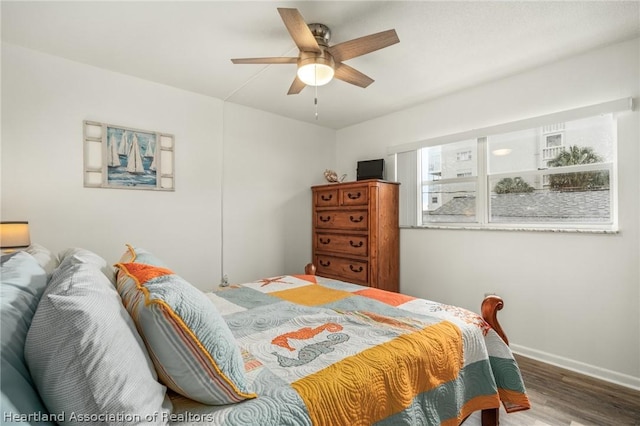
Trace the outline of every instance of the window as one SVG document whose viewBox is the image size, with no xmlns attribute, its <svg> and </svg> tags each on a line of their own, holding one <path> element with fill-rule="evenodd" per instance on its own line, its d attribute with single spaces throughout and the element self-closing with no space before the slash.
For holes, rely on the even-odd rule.
<svg viewBox="0 0 640 426">
<path fill-rule="evenodd" d="M 401 226 L 456 226 L 501 229 L 533 229 L 615 231 L 617 226 L 616 205 L 616 115 L 612 112 L 603 113 L 592 107 L 475 131 L 474 138 L 453 135 L 411 145 L 412 149 L 395 152 L 396 175 L 404 188 L 401 192 Z M 618 111 L 626 104 L 620 100 L 598 106 L 609 111 Z M 418 202 L 406 200 L 418 195 Z M 547 124 L 543 121 L 564 118 Z M 411 174 L 406 168 L 417 167 Z"/>
<path fill-rule="evenodd" d="M 476 196 L 477 178 L 477 171 L 469 168 L 468 159 L 477 148 L 476 140 L 467 140 L 459 142 L 420 149 L 421 169 L 422 180 L 421 184 L 422 200 L 421 223 L 438 223 L 451 221 L 454 215 L 457 222 L 474 222 L 476 218 L 475 209 L 467 207 Z M 452 210 L 452 204 L 457 207 Z"/>
<path fill-rule="evenodd" d="M 538 128 L 496 135 L 487 137 L 488 163 L 487 171 L 488 189 L 488 223 L 545 224 L 612 224 L 612 198 L 610 180 L 613 171 L 615 131 L 613 115 L 607 114 L 566 122 L 564 134 L 545 135 L 543 147 L 539 148 Z M 498 156 L 490 154 L 498 147 L 512 149 L 508 155 Z M 551 145 L 558 149 L 550 159 L 545 156 Z M 545 159 L 543 167 L 537 167 L 540 155 Z"/>
<path fill-rule="evenodd" d="M 465 150 L 467 151 L 458 152 L 456 155 L 456 160 L 459 161 L 471 161 L 472 159 L 472 150 Z"/>
<path fill-rule="evenodd" d="M 542 128 L 542 152 L 540 164 L 539 168 L 549 168 L 548 162 L 565 150 L 564 141 L 564 133 L 565 123 L 555 123 L 557 124 L 544 126 Z M 549 184 L 548 176 L 544 176 L 544 184 L 547 185 Z"/>
</svg>

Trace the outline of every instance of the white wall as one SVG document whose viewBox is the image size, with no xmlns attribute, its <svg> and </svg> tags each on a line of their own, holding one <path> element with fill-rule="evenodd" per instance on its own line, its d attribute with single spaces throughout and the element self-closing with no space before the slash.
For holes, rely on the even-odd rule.
<svg viewBox="0 0 640 426">
<path fill-rule="evenodd" d="M 222 234 L 228 237 L 225 247 L 225 267 L 233 281 L 235 275 L 254 279 L 270 273 L 299 272 L 311 257 L 310 228 L 310 183 L 320 183 L 324 167 L 332 167 L 335 153 L 335 132 L 275 117 L 269 114 L 231 106 L 220 100 L 130 77 L 3 43 L 2 48 L 2 127 L 1 220 L 26 220 L 30 222 L 32 240 L 56 251 L 72 246 L 89 248 L 111 262 L 116 262 L 128 243 L 146 248 L 165 261 L 176 272 L 201 289 L 209 289 L 218 284 L 222 275 Z M 176 192 L 83 188 L 82 120 L 92 120 L 141 129 L 167 132 L 175 135 Z M 266 232 L 275 217 L 287 222 L 286 232 Z M 255 204 L 233 194 L 252 194 L 258 188 L 264 196 Z M 260 159 L 272 164 L 267 173 L 260 168 Z M 263 259 L 253 260 L 259 245 L 263 246 Z M 256 236 L 263 238 L 252 246 L 250 240 Z M 228 209 L 222 222 L 222 204 Z M 303 178 L 293 178 L 300 172 L 307 173 Z M 275 229 L 282 231 L 282 222 Z"/>
<path fill-rule="evenodd" d="M 322 172 L 335 164 L 335 130 L 320 127 L 234 104 L 226 103 L 224 109 L 224 188 L 223 219 L 224 223 L 223 240 L 224 271 L 232 282 L 244 282 L 285 273 L 303 273 L 305 265 L 311 261 L 311 185 L 326 183 Z"/>
<path fill-rule="evenodd" d="M 504 297 L 505 307 L 500 316 L 515 351 L 564 366 L 640 388 L 640 177 L 640 114 L 637 110 L 620 116 L 618 132 L 620 232 L 615 235 L 469 230 L 420 230 L 402 229 L 401 234 L 401 292 L 477 310 L 485 292 L 494 292 Z M 640 43 L 637 39 L 607 47 L 491 83 L 453 94 L 416 107 L 338 131 L 337 136 L 337 169 L 353 173 L 357 160 L 386 156 L 386 146 L 407 143 L 630 96 L 640 96 Z"/>
</svg>

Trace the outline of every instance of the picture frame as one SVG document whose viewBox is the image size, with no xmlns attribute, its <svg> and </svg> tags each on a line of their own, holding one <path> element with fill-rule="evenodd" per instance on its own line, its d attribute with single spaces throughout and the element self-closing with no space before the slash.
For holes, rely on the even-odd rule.
<svg viewBox="0 0 640 426">
<path fill-rule="evenodd" d="M 138 129 L 117 125 L 85 120 L 83 124 L 84 154 L 84 186 L 94 188 L 136 189 L 162 191 L 175 191 L 175 184 L 174 166 L 175 140 L 173 134 Z"/>
</svg>

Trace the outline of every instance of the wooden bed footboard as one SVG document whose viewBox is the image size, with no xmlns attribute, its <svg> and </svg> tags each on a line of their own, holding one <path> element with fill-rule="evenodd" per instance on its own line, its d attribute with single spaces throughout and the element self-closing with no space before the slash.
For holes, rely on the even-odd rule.
<svg viewBox="0 0 640 426">
<path fill-rule="evenodd" d="M 496 295 L 487 295 L 483 301 L 481 307 L 481 313 L 484 320 L 491 326 L 507 345 L 509 345 L 508 339 L 506 335 L 498 321 L 497 316 L 497 311 L 501 310 L 504 305 L 502 298 Z"/>
<path fill-rule="evenodd" d="M 497 318 L 497 312 L 504 307 L 504 302 L 498 295 L 487 295 L 481 305 L 481 313 L 484 320 L 491 326 L 507 345 L 509 344 L 508 339 Z M 499 426 L 499 408 L 481 410 L 481 418 L 482 426 Z M 306 275 L 315 275 L 316 269 L 314 264 L 310 263 L 306 265 L 304 270 Z"/>
<path fill-rule="evenodd" d="M 313 263 L 309 263 L 306 265 L 304 270 L 306 275 L 315 275 L 316 269 L 315 265 Z"/>
<path fill-rule="evenodd" d="M 496 295 L 487 295 L 484 299 L 481 305 L 481 313 L 484 320 L 491 326 L 507 345 L 509 345 L 508 339 L 497 318 L 497 312 L 503 308 L 504 304 L 502 298 Z M 482 426 L 499 426 L 499 408 L 482 410 L 481 418 L 482 420 Z"/>
</svg>

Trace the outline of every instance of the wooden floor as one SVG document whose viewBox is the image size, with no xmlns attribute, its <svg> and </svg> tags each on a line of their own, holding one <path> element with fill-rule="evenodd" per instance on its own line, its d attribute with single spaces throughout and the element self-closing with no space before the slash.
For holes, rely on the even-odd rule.
<svg viewBox="0 0 640 426">
<path fill-rule="evenodd" d="M 640 426 L 640 392 L 586 376 L 520 356 L 516 356 L 532 406 L 530 410 L 508 414 L 501 408 L 500 426 Z M 463 426 L 481 426 L 480 416 L 477 412 L 465 422 Z"/>
</svg>

